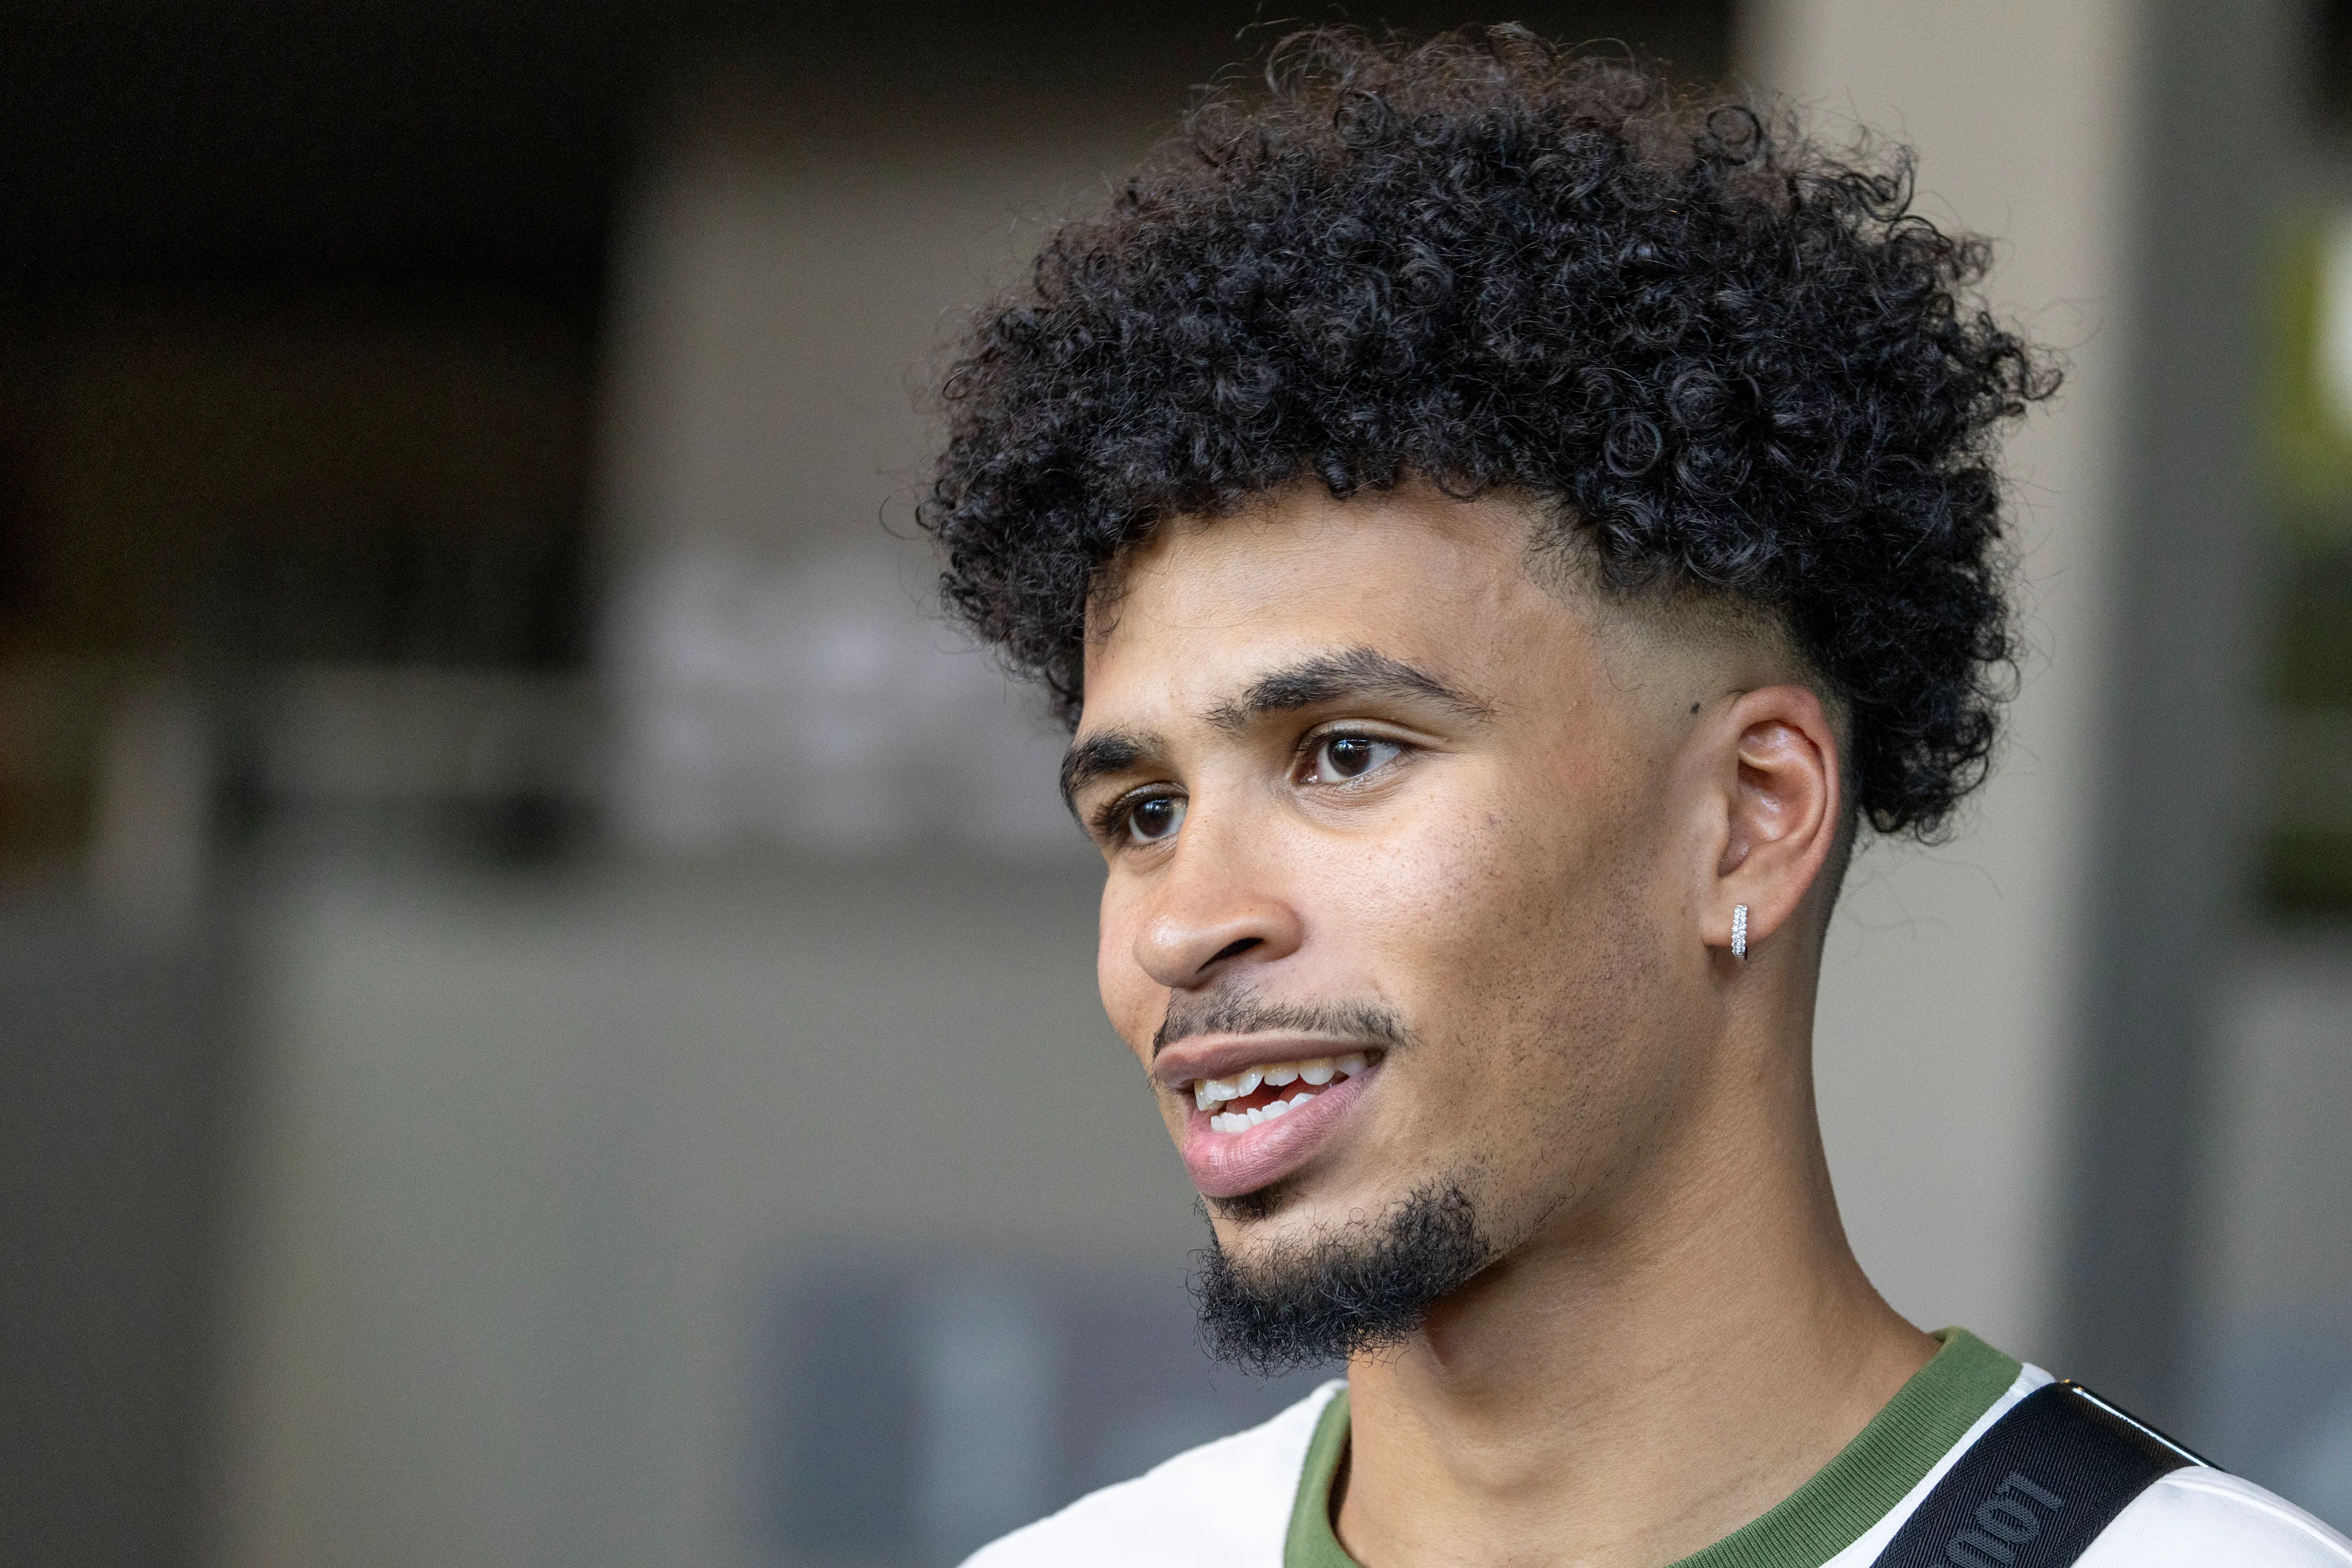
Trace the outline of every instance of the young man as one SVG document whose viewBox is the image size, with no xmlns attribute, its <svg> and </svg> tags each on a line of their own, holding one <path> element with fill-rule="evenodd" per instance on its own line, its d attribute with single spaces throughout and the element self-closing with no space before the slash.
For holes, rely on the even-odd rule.
<svg viewBox="0 0 2352 1568">
<path fill-rule="evenodd" d="M 1967 301 L 1987 248 L 1906 216 L 1906 169 L 1846 163 L 1731 104 L 1684 104 L 1623 65 L 1559 56 L 1508 29 L 1409 49 L 1328 33 L 1285 47 L 1262 101 L 1213 100 L 1100 217 L 1059 231 L 1024 292 L 988 311 L 947 385 L 951 440 L 923 517 L 948 549 L 950 602 L 1052 692 L 1075 727 L 1065 791 L 1108 861 L 1098 964 L 1107 1010 L 1138 1056 L 1209 1214 L 1213 1241 L 1198 1289 L 1213 1344 L 1258 1367 L 1346 1357 L 1349 1375 L 1259 1429 L 1191 1452 L 984 1550 L 980 1564 L 1596 1565 L 2042 1564 L 2347 1564 L 2352 1544 L 2281 1500 L 2209 1468 L 1960 1331 L 1922 1333 L 1875 1294 L 1843 1237 L 1815 1120 L 1809 1043 L 1824 927 L 1856 831 L 1935 833 L 1985 771 L 2010 645 L 1993 432 L 2054 384 L 2041 357 Z"/>
</svg>

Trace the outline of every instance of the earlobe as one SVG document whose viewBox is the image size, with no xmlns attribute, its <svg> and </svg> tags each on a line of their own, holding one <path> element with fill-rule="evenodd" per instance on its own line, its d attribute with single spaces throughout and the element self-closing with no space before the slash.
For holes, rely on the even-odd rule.
<svg viewBox="0 0 2352 1568">
<path fill-rule="evenodd" d="M 1832 854 L 1841 809 L 1837 738 L 1819 697 L 1804 688 L 1784 684 L 1744 692 L 1729 713 L 1731 744 L 1721 756 L 1722 846 L 1706 900 L 1709 945 L 1727 947 L 1736 959 L 1748 960 L 1751 945 L 1769 939 L 1803 905 Z"/>
</svg>

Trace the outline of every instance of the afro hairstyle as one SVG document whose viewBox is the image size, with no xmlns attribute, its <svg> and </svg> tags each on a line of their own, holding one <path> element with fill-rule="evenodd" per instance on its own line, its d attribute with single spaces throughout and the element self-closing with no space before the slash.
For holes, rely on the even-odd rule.
<svg viewBox="0 0 2352 1568">
<path fill-rule="evenodd" d="M 1853 805 L 1878 831 L 1936 837 L 1990 764 L 2000 705 L 2015 681 L 2011 572 L 1994 447 L 2000 427 L 2056 389 L 2055 366 L 1975 300 L 1991 247 L 1915 214 L 1908 152 L 1833 149 L 1736 96 L 1686 96 L 1625 59 L 1556 49 L 1517 26 L 1413 42 L 1338 28 L 1296 34 L 1273 48 L 1261 87 L 1212 89 L 1103 211 L 1066 222 L 1047 238 L 1025 284 L 979 312 L 940 388 L 947 442 L 917 521 L 944 548 L 946 604 L 1019 673 L 1042 679 L 1066 723 L 1081 706 L 1087 608 L 1128 552 L 1171 517 L 1222 517 L 1280 488 L 1318 482 L 1339 499 L 1422 480 L 1460 498 L 1508 490 L 1536 499 L 1546 525 L 1583 544 L 1612 594 L 1716 596 L 1776 621 L 1846 717 Z"/>
</svg>

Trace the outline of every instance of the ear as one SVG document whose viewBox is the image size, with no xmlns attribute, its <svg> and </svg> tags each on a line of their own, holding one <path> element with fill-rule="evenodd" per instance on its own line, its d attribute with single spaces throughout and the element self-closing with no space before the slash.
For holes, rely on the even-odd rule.
<svg viewBox="0 0 2352 1568">
<path fill-rule="evenodd" d="M 1819 697 L 1802 687 L 1783 684 L 1750 690 L 1736 700 L 1717 733 L 1727 739 L 1716 769 L 1723 815 L 1721 852 L 1703 905 L 1703 941 L 1727 950 L 1731 944 L 1735 905 L 1747 905 L 1749 958 L 1801 908 L 1832 855 L 1843 814 L 1841 758 L 1835 731 Z"/>
</svg>

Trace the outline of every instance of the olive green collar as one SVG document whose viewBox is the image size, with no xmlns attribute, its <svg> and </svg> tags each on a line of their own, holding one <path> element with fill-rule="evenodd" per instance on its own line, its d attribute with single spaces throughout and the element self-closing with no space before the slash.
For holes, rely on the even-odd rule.
<svg viewBox="0 0 2352 1568">
<path fill-rule="evenodd" d="M 1942 1347 L 1841 1452 L 1792 1494 L 1740 1530 L 1675 1564 L 1673 1568 L 1820 1568 L 1892 1510 L 2016 1381 L 2021 1364 L 1960 1328 L 1937 1331 Z M 1358 1568 L 1336 1538 L 1329 1510 L 1332 1483 L 1347 1450 L 1349 1401 L 1343 1388 L 1324 1410 L 1308 1449 L 1286 1542 L 1285 1568 Z"/>
</svg>

